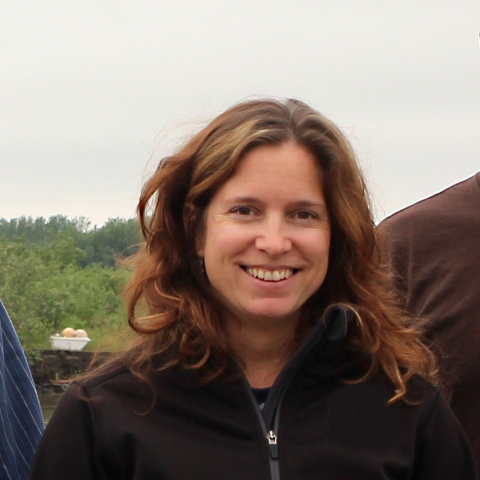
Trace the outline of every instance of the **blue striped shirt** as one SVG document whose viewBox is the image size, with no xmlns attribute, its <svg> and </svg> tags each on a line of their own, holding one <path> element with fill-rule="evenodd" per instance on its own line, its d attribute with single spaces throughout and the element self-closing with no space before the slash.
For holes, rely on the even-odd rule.
<svg viewBox="0 0 480 480">
<path fill-rule="evenodd" d="M 36 447 L 44 428 L 42 415 L 34 383 L 25 355 L 8 314 L 2 302 L 0 300 L 0 480 L 26 480 Z"/>
</svg>

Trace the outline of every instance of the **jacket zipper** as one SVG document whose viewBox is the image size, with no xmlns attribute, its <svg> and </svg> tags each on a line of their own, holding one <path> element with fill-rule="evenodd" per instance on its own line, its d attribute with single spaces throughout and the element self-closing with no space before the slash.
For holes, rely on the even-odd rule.
<svg viewBox="0 0 480 480">
<path fill-rule="evenodd" d="M 270 456 L 271 474 L 272 480 L 280 480 L 279 464 L 278 457 L 278 453 L 277 436 L 273 430 L 270 430 L 268 433 L 266 438 L 267 440 Z"/>
<path fill-rule="evenodd" d="M 270 456 L 271 476 L 272 480 L 280 480 L 279 458 L 278 445 L 278 437 L 277 433 L 279 429 L 279 414 L 284 397 L 286 392 L 286 387 L 280 397 L 276 403 L 276 407 L 274 416 L 270 425 L 270 429 L 267 434 L 266 438 L 269 452 Z M 262 419 L 265 425 L 265 422 L 262 414 Z"/>
<path fill-rule="evenodd" d="M 253 403 L 254 408 L 262 430 L 263 431 L 268 451 L 269 462 L 270 468 L 271 480 L 280 480 L 279 458 L 278 445 L 278 437 L 277 433 L 279 428 L 279 412 L 282 404 L 286 389 L 282 393 L 276 402 L 276 406 L 274 415 L 268 429 L 261 410 L 257 403 L 246 378 L 244 378 L 244 383 L 246 384 L 248 393 Z"/>
<path fill-rule="evenodd" d="M 267 440 L 271 457 L 273 458 L 271 459 L 276 459 L 278 458 L 278 454 L 277 437 L 274 431 L 270 430 L 267 435 Z"/>
<path fill-rule="evenodd" d="M 277 436 L 273 429 L 268 430 L 260 409 L 248 383 L 248 382 L 244 376 L 243 380 L 250 398 L 253 404 L 261 429 L 262 429 L 267 446 L 269 463 L 270 468 L 271 480 L 280 480 L 278 460 L 278 455 Z"/>
</svg>

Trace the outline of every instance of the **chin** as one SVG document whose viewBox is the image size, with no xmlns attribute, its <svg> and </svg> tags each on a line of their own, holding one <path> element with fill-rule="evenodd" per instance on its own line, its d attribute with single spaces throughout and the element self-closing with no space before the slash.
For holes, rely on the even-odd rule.
<svg viewBox="0 0 480 480">
<path fill-rule="evenodd" d="M 296 320 L 299 316 L 299 310 L 280 308 L 279 306 L 273 307 L 261 307 L 250 309 L 248 313 L 250 317 L 255 318 L 269 320 L 285 320 L 289 319 Z"/>
</svg>

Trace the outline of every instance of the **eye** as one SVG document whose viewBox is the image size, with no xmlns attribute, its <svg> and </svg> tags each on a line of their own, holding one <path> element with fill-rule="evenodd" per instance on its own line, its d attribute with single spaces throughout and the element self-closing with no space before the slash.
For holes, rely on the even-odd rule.
<svg viewBox="0 0 480 480">
<path fill-rule="evenodd" d="M 302 210 L 298 212 L 295 215 L 297 218 L 302 220 L 317 219 L 318 217 L 318 215 L 314 212 L 307 210 Z"/>
<path fill-rule="evenodd" d="M 253 214 L 253 210 L 249 207 L 247 206 L 239 206 L 232 209 L 231 212 L 234 213 L 244 216 L 248 216 Z"/>
</svg>

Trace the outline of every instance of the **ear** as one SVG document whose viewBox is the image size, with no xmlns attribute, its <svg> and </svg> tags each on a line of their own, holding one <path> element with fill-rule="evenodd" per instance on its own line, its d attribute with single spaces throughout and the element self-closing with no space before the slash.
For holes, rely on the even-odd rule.
<svg viewBox="0 0 480 480">
<path fill-rule="evenodd" d="M 198 256 L 203 258 L 204 256 L 204 249 L 205 239 L 204 228 L 202 227 L 196 236 L 195 246 L 196 252 Z"/>
<path fill-rule="evenodd" d="M 200 223 L 197 230 L 195 238 L 195 249 L 198 256 L 203 258 L 204 256 L 206 236 L 206 214 L 205 214 L 203 219 Z"/>
<path fill-rule="evenodd" d="M 204 257 L 205 227 L 205 217 L 202 222 L 201 221 L 197 232 L 195 235 L 195 248 L 196 254 L 200 257 Z M 198 215 L 198 210 L 194 208 L 190 205 L 185 205 L 183 209 L 183 218 L 184 228 L 187 229 L 187 225 L 191 225 L 196 223 L 194 217 Z"/>
</svg>

